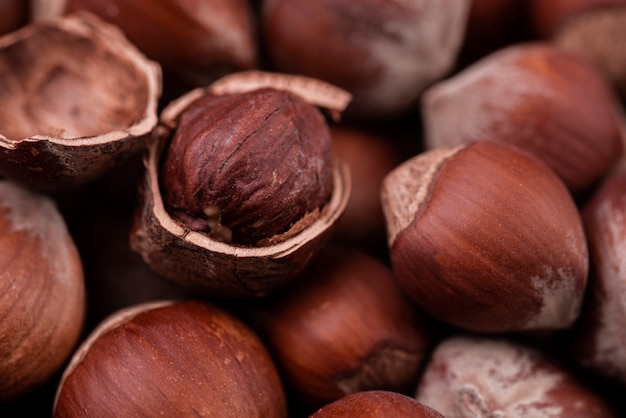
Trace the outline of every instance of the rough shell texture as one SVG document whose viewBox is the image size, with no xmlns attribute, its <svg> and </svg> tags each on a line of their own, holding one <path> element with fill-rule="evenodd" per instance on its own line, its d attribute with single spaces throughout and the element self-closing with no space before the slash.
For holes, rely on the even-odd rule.
<svg viewBox="0 0 626 418">
<path fill-rule="evenodd" d="M 157 123 L 157 104 L 161 87 L 161 74 L 158 65 L 146 59 L 123 35 L 118 29 L 86 12 L 29 25 L 0 39 L 0 71 L 3 75 L 0 85 L 0 100 L 4 104 L 0 116 L 0 174 L 40 189 L 57 189 L 77 187 L 97 178 L 145 146 L 150 133 Z"/>
<path fill-rule="evenodd" d="M 569 20 L 560 29 L 554 37 L 555 44 L 567 50 L 577 54 L 589 60 L 596 65 L 619 90 L 622 96 L 626 98 L 626 43 L 618 41 L 623 35 L 623 30 L 626 23 L 626 2 L 620 7 L 606 8 L 590 11 Z"/>
<path fill-rule="evenodd" d="M 328 201 L 332 192 L 334 155 L 329 127 L 319 109 L 287 91 L 267 88 L 238 94 L 205 95 L 190 103 L 181 115 L 170 142 L 166 146 L 161 164 L 159 180 L 164 202 L 169 212 L 194 230 L 210 231 L 204 209 L 208 207 L 218 207 L 221 213 L 221 224 L 232 230 L 232 243 L 260 246 L 260 242 L 286 232 L 308 213 L 320 210 Z"/>
<path fill-rule="evenodd" d="M 626 260 L 624 256 L 626 249 L 626 173 L 623 168 L 606 178 L 583 208 L 583 219 L 589 243 L 591 271 L 588 294 L 581 316 L 581 320 L 575 330 L 574 351 L 576 360 L 585 367 L 600 375 L 626 384 L 626 332 Z"/>
<path fill-rule="evenodd" d="M 388 230 L 390 254 L 394 272 L 402 285 L 417 304 L 437 318 L 457 326 L 478 331 L 493 332 L 568 328 L 578 316 L 586 284 L 588 271 L 588 253 L 580 215 L 574 201 L 561 181 L 541 160 L 512 146 L 490 141 L 428 151 L 405 162 L 388 175 L 383 184 L 382 196 Z"/>
<path fill-rule="evenodd" d="M 206 302 L 188 301 L 184 302 L 156 302 L 134 306 L 113 314 L 92 333 L 75 354 L 63 375 L 55 402 L 54 417 L 83 415 L 103 417 L 114 416 L 173 416 L 266 417 L 286 417 L 286 399 L 277 371 L 263 344 L 250 329 L 233 315 Z"/>
<path fill-rule="evenodd" d="M 323 407 L 311 415 L 310 418 L 350 418 L 354 417 L 365 418 L 387 418 L 391 417 L 400 418 L 444 418 L 440 413 L 408 396 L 396 392 L 384 391 L 365 391 L 344 396 L 340 399 Z"/>
<path fill-rule="evenodd" d="M 324 207 L 300 220 L 287 232 L 274 238 L 272 243 L 259 247 L 241 246 L 218 241 L 203 233 L 194 231 L 172 218 L 165 208 L 159 182 L 159 166 L 163 150 L 177 125 L 179 117 L 189 104 L 206 94 L 212 94 L 213 83 L 209 88 L 193 90 L 170 104 L 162 113 L 160 126 L 154 133 L 157 140 L 151 144 L 144 162 L 146 167 L 145 179 L 141 187 L 135 220 L 131 234 L 131 246 L 160 275 L 189 287 L 215 296 L 240 298 L 264 296 L 294 278 L 331 237 L 334 225 L 345 209 L 350 193 L 350 176 L 347 167 L 339 161 L 334 161 L 332 195 Z M 258 88 L 257 84 L 253 83 L 252 89 Z M 261 76 L 265 80 L 273 78 Z"/>
<path fill-rule="evenodd" d="M 44 383 L 60 370 L 76 345 L 83 327 L 85 308 L 84 280 L 81 259 L 63 219 L 54 203 L 47 197 L 27 191 L 14 183 L 2 180 L 0 186 L 0 374 L 0 401 L 25 393 Z"/>
<path fill-rule="evenodd" d="M 485 417 L 579 418 L 611 418 L 617 416 L 603 399 L 579 381 L 569 371 L 531 347 L 503 339 L 491 339 L 483 337 L 453 336 L 441 343 L 435 350 L 418 387 L 416 399 L 440 412 L 448 418 Z"/>
<path fill-rule="evenodd" d="M 580 57 L 545 43 L 527 43 L 510 46 L 486 57 L 451 78 L 439 82 L 429 88 L 422 98 L 426 145 L 428 149 L 480 140 L 491 140 L 512 143 L 532 153 L 547 162 L 564 181 L 574 195 L 580 197 L 616 163 L 623 149 L 623 143 L 616 97 L 606 80 L 598 70 Z"/>
<path fill-rule="evenodd" d="M 434 336 L 424 319 L 402 292 L 389 268 L 377 259 L 360 252 L 332 246 L 324 249 L 303 272 L 296 282 L 260 302 L 260 307 L 252 312 L 261 334 L 267 343 L 295 396 L 305 405 L 311 408 L 317 408 L 348 394 L 366 390 L 383 389 L 406 393 L 412 391 Z"/>
<path fill-rule="evenodd" d="M 421 0 L 393 2 L 337 0 L 312 2 L 305 0 L 274 0 L 264 2 L 262 25 L 267 52 L 273 65 L 280 71 L 307 75 L 328 81 L 349 91 L 354 95 L 354 100 L 346 112 L 364 117 L 387 117 L 406 112 L 415 102 L 424 87 L 451 70 L 462 41 L 470 2 L 466 0 Z"/>
<path fill-rule="evenodd" d="M 87 10 L 120 27 L 131 41 L 150 58 L 160 63 L 166 72 L 173 74 L 192 85 L 204 86 L 217 77 L 227 73 L 256 67 L 258 63 L 258 44 L 253 11 L 249 1 L 245 0 L 162 0 L 158 2 L 111 0 L 105 2 L 93 0 L 65 0 L 65 13 L 71 13 L 80 10 Z"/>
</svg>

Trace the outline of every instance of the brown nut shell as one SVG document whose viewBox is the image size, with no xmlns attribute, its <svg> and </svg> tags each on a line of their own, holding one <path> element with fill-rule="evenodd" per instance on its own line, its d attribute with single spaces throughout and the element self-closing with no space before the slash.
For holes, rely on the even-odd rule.
<svg viewBox="0 0 626 418">
<path fill-rule="evenodd" d="M 3 75 L 0 92 L 3 109 L 0 115 L 0 174 L 39 189 L 53 190 L 77 187 L 99 177 L 133 154 L 144 148 L 157 122 L 157 104 L 161 91 L 161 72 L 159 66 L 146 58 L 127 40 L 119 29 L 88 13 L 83 12 L 31 24 L 0 39 L 0 71 Z"/>
<path fill-rule="evenodd" d="M 389 174 L 383 182 L 382 196 L 387 225 L 390 254 L 394 273 L 411 298 L 424 310 L 440 320 L 461 328 L 482 332 L 508 332 L 565 329 L 571 326 L 578 316 L 587 282 L 588 266 L 588 252 L 580 214 L 573 199 L 562 182 L 548 166 L 536 157 L 513 146 L 492 141 L 481 141 L 452 148 L 441 148 L 423 153 L 405 162 Z"/>
<path fill-rule="evenodd" d="M 294 278 L 323 246 L 331 236 L 332 228 L 346 207 L 350 192 L 350 178 L 347 166 L 336 160 L 333 169 L 333 190 L 329 200 L 321 210 L 307 214 L 288 231 L 274 238 L 265 246 L 244 246 L 222 242 L 196 231 L 173 219 L 165 208 L 159 181 L 159 169 L 163 149 L 178 123 L 178 119 L 187 106 L 201 96 L 218 92 L 232 92 L 231 84 L 218 81 L 206 89 L 193 90 L 170 104 L 161 115 L 160 127 L 155 131 L 156 141 L 150 145 L 145 161 L 146 168 L 145 179 L 142 185 L 137 213 L 131 236 L 131 246 L 159 275 L 218 297 L 261 297 Z M 242 91 L 248 91 L 266 86 L 266 81 L 273 85 L 274 78 L 288 81 L 280 87 L 295 91 L 287 84 L 293 84 L 297 91 L 304 84 L 311 83 L 324 89 L 330 88 L 329 93 L 338 92 L 338 108 L 334 111 L 340 111 L 347 103 L 344 92 L 319 81 L 303 77 L 268 74 L 258 72 L 240 73 L 244 82 L 240 84 Z M 317 96 L 313 94 L 305 99 L 315 104 L 326 106 L 325 99 L 328 95 Z M 295 92 L 304 97 L 306 94 Z"/>
<path fill-rule="evenodd" d="M 61 379 L 54 404 L 53 417 L 86 416 L 100 417 L 161 416 L 177 417 L 190 416 L 285 418 L 287 414 L 285 393 L 276 368 L 264 345 L 252 330 L 230 312 L 203 301 L 159 301 L 133 306 L 112 314 L 95 329 L 74 354 Z"/>
<path fill-rule="evenodd" d="M 46 382 L 61 369 L 77 344 L 83 328 L 85 313 L 85 287 L 81 258 L 65 223 L 53 201 L 47 197 L 27 190 L 10 181 L 0 180 L 0 402 L 27 393 Z"/>
</svg>

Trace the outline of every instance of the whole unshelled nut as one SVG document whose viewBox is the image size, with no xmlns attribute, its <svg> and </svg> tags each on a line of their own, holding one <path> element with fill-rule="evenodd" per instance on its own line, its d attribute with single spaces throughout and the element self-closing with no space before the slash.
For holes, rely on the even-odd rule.
<svg viewBox="0 0 626 418">
<path fill-rule="evenodd" d="M 400 165 L 385 178 L 382 189 L 382 198 L 387 224 L 389 250 L 394 273 L 411 298 L 428 313 L 441 320 L 456 326 L 474 331 L 497 332 L 564 329 L 570 327 L 578 317 L 587 281 L 588 267 L 588 252 L 580 214 L 573 198 L 557 175 L 540 159 L 511 145 L 492 141 L 481 141 L 450 148 L 442 148 L 422 153 Z"/>
<path fill-rule="evenodd" d="M 174 216 L 196 231 L 205 231 L 211 235 L 236 244 L 258 246 L 289 230 L 308 213 L 320 210 L 328 201 L 332 192 L 334 156 L 330 131 L 322 113 L 314 106 L 287 91 L 269 88 L 265 88 L 244 93 L 220 95 L 205 95 L 192 102 L 180 117 L 177 127 L 165 150 L 161 165 L 160 182 L 164 203 Z M 232 233 L 232 240 L 222 235 Z"/>
<path fill-rule="evenodd" d="M 511 143 L 544 160 L 562 179 L 577 199 L 583 197 L 598 180 L 615 165 L 624 148 L 620 111 L 617 98 L 607 81 L 595 67 L 580 57 L 550 44 L 537 42 L 511 45 L 485 57 L 450 78 L 432 85 L 422 96 L 425 144 L 428 149 L 481 140 L 490 140 Z"/>
<path fill-rule="evenodd" d="M 53 417 L 91 416 L 96 417 L 161 416 L 177 417 L 190 416 L 283 418 L 287 416 L 285 394 L 276 368 L 264 345 L 248 327 L 230 312 L 204 301 L 161 301 L 137 305 L 113 313 L 92 332 L 75 353 L 62 376 L 55 399 Z"/>
<path fill-rule="evenodd" d="M 169 104 L 161 113 L 160 124 L 145 160 L 146 170 L 131 236 L 131 246 L 159 275 L 201 291 L 224 297 L 254 297 L 263 296 L 294 278 L 331 237 L 334 225 L 346 207 L 350 192 L 350 178 L 346 165 L 332 155 L 332 142 L 326 125 L 318 111 L 305 104 L 302 100 L 329 111 L 336 118 L 351 99 L 348 93 L 325 82 L 301 76 L 255 71 L 230 74 L 205 88 L 191 91 Z M 194 103 L 221 104 L 230 103 L 230 107 L 208 106 L 208 112 L 182 131 L 182 139 L 191 146 L 186 150 L 184 145 L 167 159 L 162 158 L 189 108 L 193 111 Z M 202 150 L 203 145 L 213 141 L 215 146 Z M 328 175 L 332 182 L 329 194 Z M 181 201 L 191 207 L 178 206 Z M 161 163 L 171 166 L 161 169 Z"/>
<path fill-rule="evenodd" d="M 607 418 L 618 418 L 613 406 L 594 388 L 582 381 L 575 372 L 536 348 L 511 339 L 484 336 L 452 335 L 440 343 L 434 350 L 417 389 L 416 400 L 438 411 L 447 418 L 491 417 Z"/>
<path fill-rule="evenodd" d="M 82 263 L 77 248 L 55 203 L 48 197 L 35 193 L 7 180 L 0 180 L 0 402 L 26 393 L 49 381 L 63 366 L 72 353 L 82 332 L 85 314 L 85 290 Z"/>
</svg>

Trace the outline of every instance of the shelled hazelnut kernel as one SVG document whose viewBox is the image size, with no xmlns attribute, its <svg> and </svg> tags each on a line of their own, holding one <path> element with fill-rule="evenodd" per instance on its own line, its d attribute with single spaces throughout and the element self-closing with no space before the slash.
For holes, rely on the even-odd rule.
<svg viewBox="0 0 626 418">
<path fill-rule="evenodd" d="M 611 405 L 589 386 L 584 383 L 570 370 L 537 349 L 513 340 L 482 336 L 454 335 L 442 341 L 435 349 L 417 389 L 415 397 L 418 401 L 438 411 L 448 418 L 483 417 L 522 417 L 579 418 L 613 418 L 618 416 Z"/>
<path fill-rule="evenodd" d="M 428 149 L 481 140 L 490 140 L 511 143 L 532 153 L 545 161 L 562 179 L 577 199 L 583 197 L 597 181 L 617 163 L 624 147 L 621 129 L 621 117 L 616 96 L 607 81 L 597 69 L 583 58 L 547 43 L 534 42 L 511 45 L 481 59 L 452 77 L 430 86 L 422 98 L 425 144 Z"/>
<path fill-rule="evenodd" d="M 474 331 L 491 332 L 554 330 L 570 327 L 578 316 L 586 286 L 588 270 L 588 252 L 580 214 L 571 195 L 556 174 L 540 159 L 511 145 L 492 141 L 481 141 L 454 147 L 431 150 L 415 156 L 398 167 L 385 178 L 381 192 L 387 225 L 389 252 L 394 274 L 413 301 L 428 313 L 449 324 Z"/>
<path fill-rule="evenodd" d="M 301 74 L 321 79 L 341 87 L 352 93 L 355 98 L 347 110 L 348 114 L 364 119 L 392 118 L 411 111 L 424 87 L 451 72 L 463 39 L 470 0 L 436 0 L 393 2 L 337 0 L 318 2 L 303 0 L 263 1 L 260 21 L 265 49 L 271 66 L 281 72 Z"/>
<path fill-rule="evenodd" d="M 266 343 L 293 394 L 295 400 L 308 409 L 314 409 L 336 400 L 347 394 L 368 390 L 391 390 L 410 394 L 414 386 L 433 339 L 433 331 L 426 319 L 410 302 L 402 292 L 389 268 L 373 256 L 344 247 L 327 246 L 301 274 L 296 282 L 258 302 L 250 311 L 251 322 Z"/>
<path fill-rule="evenodd" d="M 74 354 L 60 381 L 54 405 L 53 417 L 85 415 L 90 416 L 206 416 L 235 417 L 254 416 L 271 418 L 287 416 L 285 395 L 278 373 L 265 347 L 254 333 L 233 314 L 208 302 L 188 300 L 184 301 L 164 301 L 141 304 L 115 312 L 95 329 Z"/>
<path fill-rule="evenodd" d="M 331 403 L 324 406 L 310 416 L 310 418 L 350 418 L 354 417 L 365 418 L 443 418 L 443 416 L 431 408 L 406 395 L 395 392 L 377 390 L 379 391 L 365 391 L 347 395 Z"/>
<path fill-rule="evenodd" d="M 295 278 L 298 274 L 331 237 L 335 223 L 345 209 L 350 193 L 350 176 L 347 167 L 334 154 L 328 123 L 320 109 L 337 119 L 350 101 L 350 93 L 324 82 L 302 76 L 253 71 L 230 74 L 204 88 L 194 89 L 168 105 L 161 114 L 155 142 L 149 147 L 145 160 L 146 172 L 142 183 L 131 235 L 131 246 L 159 275 L 214 297 L 262 297 Z"/>
<path fill-rule="evenodd" d="M 47 196 L 30 191 L 3 178 L 0 183 L 0 403 L 27 393 L 48 382 L 63 366 L 78 343 L 82 331 L 85 314 L 85 299 L 84 278 L 81 259 L 78 250 L 54 201 Z"/>
<path fill-rule="evenodd" d="M 626 172 L 623 166 L 605 178 L 582 208 L 583 221 L 589 244 L 590 256 L 590 276 L 589 287 L 580 319 L 572 333 L 573 339 L 569 341 L 573 357 L 578 364 L 598 375 L 626 385 L 626 332 L 626 261 L 624 257 L 626 246 Z"/>
</svg>

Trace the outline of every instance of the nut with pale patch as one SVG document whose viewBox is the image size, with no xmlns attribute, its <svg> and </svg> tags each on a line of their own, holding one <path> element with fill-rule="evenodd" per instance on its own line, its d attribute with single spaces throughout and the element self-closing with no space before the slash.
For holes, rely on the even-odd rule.
<svg viewBox="0 0 626 418">
<path fill-rule="evenodd" d="M 449 148 L 440 148 L 417 155 L 392 171 L 383 181 L 382 198 L 387 224 L 389 253 L 395 275 L 412 299 L 428 313 L 449 324 L 474 331 L 494 332 L 568 329 L 578 317 L 587 281 L 588 267 L 588 252 L 580 214 L 572 197 L 562 182 L 547 165 L 536 157 L 510 145 L 491 141 L 480 141 Z"/>
</svg>

